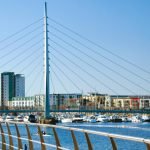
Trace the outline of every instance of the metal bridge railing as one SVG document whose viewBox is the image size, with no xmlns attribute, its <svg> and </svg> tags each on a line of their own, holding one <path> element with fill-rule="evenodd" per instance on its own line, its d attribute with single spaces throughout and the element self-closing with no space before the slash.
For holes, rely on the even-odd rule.
<svg viewBox="0 0 150 150">
<path fill-rule="evenodd" d="M 90 130 L 81 129 L 77 128 L 73 128 L 62 126 L 55 125 L 39 124 L 28 123 L 26 124 L 24 123 L 10 122 L 8 123 L 1 123 L 0 126 L 1 142 L 0 140 L 2 150 L 6 150 L 7 149 L 12 150 L 17 149 L 21 150 L 22 149 L 26 149 L 27 147 L 24 147 L 23 142 L 24 141 L 28 142 L 28 148 L 30 150 L 34 150 L 34 146 L 35 144 L 39 144 L 42 150 L 50 149 L 51 148 L 59 150 L 67 150 L 70 148 L 66 148 L 62 146 L 61 145 L 60 137 L 59 137 L 56 129 L 61 129 L 71 133 L 71 135 L 74 147 L 75 150 L 79 150 L 80 148 L 77 138 L 75 135 L 75 132 L 79 132 L 85 135 L 85 139 L 89 150 L 93 150 L 93 146 L 90 138 L 89 135 L 90 134 L 107 137 L 111 140 L 110 141 L 113 150 L 117 150 L 117 144 L 114 139 L 118 139 L 131 141 L 143 143 L 146 145 L 147 150 L 150 150 L 150 140 L 148 139 L 140 138 L 129 136 L 125 136 L 116 134 L 112 134 L 104 132 L 101 132 Z M 55 144 L 50 144 L 49 142 L 45 142 L 42 132 L 41 128 L 44 128 L 42 127 L 47 127 L 52 129 L 55 141 Z M 32 127 L 30 126 L 37 127 L 37 131 L 38 133 L 39 139 L 32 139 L 31 133 L 31 129 L 28 128 Z M 21 136 L 21 131 L 20 133 L 19 127 L 20 125 L 24 125 L 27 135 Z M 12 123 L 16 131 L 16 135 L 13 135 L 12 132 Z M 17 140 L 17 144 L 13 142 Z M 64 137 L 62 138 L 65 138 L 65 134 Z"/>
</svg>

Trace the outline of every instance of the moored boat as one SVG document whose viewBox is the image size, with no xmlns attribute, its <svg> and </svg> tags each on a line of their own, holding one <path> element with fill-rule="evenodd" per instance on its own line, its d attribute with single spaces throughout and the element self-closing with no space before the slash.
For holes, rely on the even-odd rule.
<svg viewBox="0 0 150 150">
<path fill-rule="evenodd" d="M 70 118 L 62 118 L 61 121 L 63 123 L 72 123 L 72 119 Z"/>
<path fill-rule="evenodd" d="M 122 120 L 119 116 L 113 115 L 115 116 L 110 116 L 110 122 L 122 122 Z"/>
<path fill-rule="evenodd" d="M 83 122 L 83 117 L 79 116 L 81 115 L 76 114 L 72 119 L 72 122 Z"/>
<path fill-rule="evenodd" d="M 37 121 L 36 117 L 34 116 L 36 115 L 31 114 L 30 115 L 24 116 L 23 121 L 26 122 L 36 123 Z"/>
<path fill-rule="evenodd" d="M 25 117 L 24 115 L 23 121 L 25 122 L 29 122 L 29 116 L 27 114 Z"/>
<path fill-rule="evenodd" d="M 7 115 L 5 121 L 5 122 L 9 122 L 14 121 L 14 116 L 10 115 Z"/>
<path fill-rule="evenodd" d="M 24 120 L 22 116 L 20 115 L 19 115 L 13 119 L 18 122 L 23 122 Z"/>
<path fill-rule="evenodd" d="M 91 116 L 88 118 L 88 122 L 92 123 L 96 123 L 97 121 L 96 122 L 96 117 L 95 116 Z"/>
<path fill-rule="evenodd" d="M 150 122 L 150 117 L 146 115 L 142 115 L 142 119 L 141 117 L 142 122 Z"/>
<path fill-rule="evenodd" d="M 137 122 L 135 123 L 140 122 L 142 121 L 141 117 L 137 115 L 138 116 L 132 116 L 131 120 L 133 121 L 131 122 Z"/>
<path fill-rule="evenodd" d="M 97 122 L 108 122 L 109 119 L 104 115 L 101 115 L 97 116 Z"/>
</svg>

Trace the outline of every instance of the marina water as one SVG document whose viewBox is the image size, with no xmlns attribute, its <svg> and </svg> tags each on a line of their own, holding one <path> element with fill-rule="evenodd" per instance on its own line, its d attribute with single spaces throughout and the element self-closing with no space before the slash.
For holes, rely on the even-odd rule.
<svg viewBox="0 0 150 150">
<path fill-rule="evenodd" d="M 58 123 L 57 125 L 83 129 L 85 129 L 97 131 L 110 133 L 114 134 L 118 134 L 131 136 L 144 138 L 146 139 L 150 139 L 150 123 L 116 123 L 108 122 L 106 123 Z M 93 147 L 94 150 L 100 150 L 98 149 L 105 150 L 110 150 L 112 149 L 111 144 L 108 138 L 107 137 L 89 134 Z M 146 146 L 142 143 L 135 142 L 124 140 L 115 139 L 117 146 L 119 150 L 141 150 L 146 149 Z M 73 142 L 71 137 L 71 133 L 69 131 L 60 129 L 56 129 L 61 143 L 61 146 L 66 148 L 69 149 L 74 149 Z M 78 143 L 81 150 L 85 150 L 88 149 L 84 135 L 85 134 L 76 131 L 75 134 Z M 44 138 L 45 142 L 51 144 L 55 144 L 55 141 L 53 133 L 51 128 L 45 127 L 40 129 L 44 130 L 47 134 Z M 39 140 L 39 136 L 37 132 L 37 128 L 34 126 L 29 126 L 33 141 L 34 140 Z M 25 127 L 24 125 L 18 125 L 21 136 L 22 137 L 26 138 L 27 136 L 26 132 Z M 10 123 L 10 129 L 12 133 L 12 135 L 16 135 L 16 131 L 14 125 Z M 41 145 L 39 144 L 34 144 L 34 149 L 41 149 Z M 4 132 L 8 133 L 7 132 L 6 124 L 2 124 Z M 23 145 L 27 145 L 29 148 L 28 141 L 23 140 Z M 14 145 L 17 146 L 17 138 L 14 142 Z M 9 142 L 8 137 L 5 141 Z M 47 149 L 56 149 L 54 148 L 48 148 L 47 146 Z"/>
</svg>

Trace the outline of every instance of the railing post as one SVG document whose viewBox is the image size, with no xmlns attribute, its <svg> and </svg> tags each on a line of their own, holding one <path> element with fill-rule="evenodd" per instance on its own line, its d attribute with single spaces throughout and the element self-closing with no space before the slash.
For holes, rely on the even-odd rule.
<svg viewBox="0 0 150 150">
<path fill-rule="evenodd" d="M 87 140 L 88 148 L 89 150 L 93 150 L 93 149 L 90 139 L 88 135 L 89 134 L 85 132 L 86 142 Z"/>
<path fill-rule="evenodd" d="M 115 142 L 113 138 L 111 137 L 109 137 L 109 138 L 111 142 L 112 148 L 113 150 L 117 150 L 117 147 Z"/>
<path fill-rule="evenodd" d="M 78 144 L 76 140 L 76 138 L 72 129 L 71 131 L 70 129 L 72 137 L 74 145 L 74 150 L 79 150 Z"/>
<path fill-rule="evenodd" d="M 32 138 L 31 137 L 29 128 L 27 124 L 25 124 L 28 136 L 29 144 L 29 149 L 32 150 L 33 150 L 33 145 Z"/>
<path fill-rule="evenodd" d="M 13 145 L 14 147 L 13 142 L 10 129 L 9 126 L 9 125 L 6 121 L 7 131 L 8 129 L 9 141 L 9 150 L 13 150 L 13 148 L 14 150 Z"/>
<path fill-rule="evenodd" d="M 18 147 L 19 149 L 23 149 L 22 144 L 22 142 L 20 138 L 20 133 L 17 125 L 15 124 L 17 134 L 18 138 Z"/>
<path fill-rule="evenodd" d="M 150 150 L 150 144 L 146 143 L 145 142 L 147 149 L 148 150 Z"/>
<path fill-rule="evenodd" d="M 60 148 L 61 146 L 61 145 L 56 131 L 54 127 L 53 128 L 52 127 L 53 131 L 56 143 L 57 147 L 57 150 L 60 150 L 59 146 Z"/>
<path fill-rule="evenodd" d="M 38 127 L 38 133 L 40 137 L 41 147 L 42 150 L 46 150 L 46 146 L 42 143 L 44 143 L 44 139 L 41 131 L 40 126 L 36 126 Z"/>
<path fill-rule="evenodd" d="M 2 126 L 0 122 L 1 135 L 2 137 L 2 150 L 6 150 L 6 145 L 4 144 L 6 144 L 4 132 Z"/>
</svg>

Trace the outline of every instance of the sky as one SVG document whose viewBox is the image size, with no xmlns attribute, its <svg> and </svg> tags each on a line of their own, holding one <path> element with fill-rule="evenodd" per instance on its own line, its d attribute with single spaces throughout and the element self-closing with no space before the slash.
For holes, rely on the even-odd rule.
<svg viewBox="0 0 150 150">
<path fill-rule="evenodd" d="M 127 63 L 111 54 L 112 53 L 139 66 L 145 70 L 150 72 L 150 43 L 150 21 L 148 17 L 150 16 L 150 0 L 113 0 L 115 1 L 107 0 L 47 0 L 49 29 L 49 44 L 53 47 L 49 47 L 52 71 L 51 72 L 51 88 L 50 92 L 63 93 L 69 92 L 73 93 L 78 92 L 97 92 L 111 94 L 150 94 L 150 73 L 147 73 Z M 36 24 L 27 30 L 13 38 L 4 41 L 2 40 L 19 31 L 28 25 L 42 18 L 44 14 L 44 0 L 15 0 L 11 1 L 7 0 L 0 1 L 0 51 L 1 51 L 0 55 L 0 72 L 9 71 L 13 71 L 16 73 L 21 73 L 25 74 L 26 80 L 26 91 L 27 95 L 32 95 L 44 92 L 43 91 L 42 74 L 43 56 L 42 52 L 43 36 L 41 33 L 43 29 L 42 25 L 42 21 Z M 51 18 L 63 25 L 101 46 L 107 49 L 110 53 L 75 35 L 69 31 L 50 20 Z M 65 33 L 87 46 L 89 48 L 84 47 L 50 27 L 54 27 Z M 55 34 L 65 41 L 77 47 L 77 49 L 71 47 L 55 37 L 52 33 Z M 40 28 L 24 39 L 21 38 L 22 36 L 38 27 Z M 73 52 L 69 53 L 64 49 L 53 43 L 52 40 Z M 29 40 L 32 42 L 23 47 L 19 46 L 24 42 Z M 40 40 L 39 44 L 34 49 L 29 47 Z M 101 53 L 101 55 L 97 55 L 88 49 L 93 49 L 96 53 Z M 16 56 L 17 53 L 22 53 L 22 56 Z M 61 53 L 57 53 L 53 48 L 57 49 Z M 71 55 L 73 54 L 78 56 L 80 59 Z M 13 42 L 17 39 L 20 39 L 16 42 Z M 72 69 L 66 69 L 67 66 Z M 15 47 L 19 47 L 17 51 Z M 78 50 L 82 50 L 81 54 Z M 75 64 L 71 63 L 71 59 Z M 10 43 L 15 43 L 8 46 Z M 111 60 L 116 63 L 108 61 Z M 63 56 L 64 54 L 68 59 Z M 32 51 L 36 51 L 33 54 Z M 87 54 L 86 56 L 82 52 Z M 65 65 L 60 61 L 63 61 Z M 103 56 L 107 58 L 106 60 Z"/>
</svg>

